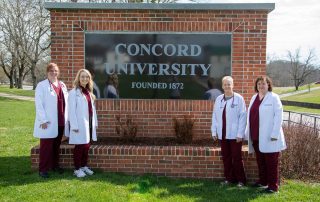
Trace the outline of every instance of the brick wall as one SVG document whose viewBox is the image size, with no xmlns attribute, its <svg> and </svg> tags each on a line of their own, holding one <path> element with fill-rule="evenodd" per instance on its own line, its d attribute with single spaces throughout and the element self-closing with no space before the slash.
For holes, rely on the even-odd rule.
<svg viewBox="0 0 320 202">
<path fill-rule="evenodd" d="M 235 85 L 235 91 L 243 95 L 247 103 L 254 92 L 253 85 L 255 78 L 266 73 L 266 50 L 267 16 L 271 9 L 236 9 L 232 10 L 228 9 L 221 10 L 204 8 L 196 10 L 184 9 L 128 9 L 114 8 L 96 9 L 77 9 L 49 7 L 51 18 L 51 34 L 52 38 L 51 53 L 52 62 L 57 63 L 61 70 L 61 78 L 71 89 L 76 72 L 85 66 L 84 49 L 84 35 L 85 31 L 126 32 L 181 32 L 232 33 L 232 74 Z M 100 145 L 90 147 L 90 166 L 110 172 L 122 172 L 134 174 L 150 173 L 174 177 L 223 179 L 223 167 L 221 159 L 221 152 L 219 148 L 178 146 L 174 147 L 143 146 L 106 146 Z M 116 117 L 120 115 L 122 120 L 132 116 L 138 125 L 138 137 L 174 137 L 172 118 L 190 115 L 196 121 L 194 128 L 195 139 L 204 139 L 210 138 L 210 129 L 213 104 L 209 101 L 201 100 L 146 100 L 132 99 L 108 100 L 104 99 L 96 101 L 99 125 L 98 132 L 99 137 L 118 136 L 115 129 Z M 244 147 L 243 155 L 246 172 L 249 181 L 253 181 L 257 176 L 257 170 L 254 155 L 248 155 L 247 149 Z M 63 166 L 72 168 L 72 158 L 73 146 L 63 145 L 61 149 L 61 162 Z M 37 169 L 39 148 L 35 147 L 31 152 L 32 167 Z"/>
<path fill-rule="evenodd" d="M 129 174 L 139 174 L 150 173 L 161 176 L 185 178 L 202 178 L 218 180 L 223 180 L 223 166 L 222 162 L 221 151 L 219 148 L 205 147 L 197 147 L 175 146 L 167 147 L 163 146 L 112 146 L 94 145 L 96 146 L 91 146 L 89 154 L 89 167 L 102 170 L 106 172 L 121 172 Z M 244 148 L 243 155 L 245 170 L 248 182 L 254 182 L 257 178 L 257 168 L 254 155 L 248 154 L 246 146 Z M 62 145 L 60 159 L 61 165 L 65 168 L 73 168 L 73 145 Z M 31 160 L 33 170 L 38 169 L 38 164 L 39 148 L 35 146 L 31 151 Z"/>
<path fill-rule="evenodd" d="M 253 84 L 256 77 L 260 75 L 265 75 L 266 67 L 266 54 L 267 10 L 151 10 L 91 9 L 50 9 L 51 17 L 51 32 L 52 40 L 51 55 L 52 61 L 58 64 L 61 70 L 61 79 L 71 88 L 76 72 L 85 66 L 84 51 L 84 32 L 89 31 L 156 32 L 227 32 L 232 33 L 232 75 L 235 81 L 235 91 L 241 93 L 248 102 L 253 93 Z M 164 100 L 132 100 L 122 99 L 117 101 L 111 100 L 98 100 L 97 103 L 99 127 L 98 132 L 99 136 L 117 136 L 115 129 L 115 118 L 119 113 L 124 120 L 129 116 L 135 116 L 139 126 L 138 136 L 162 136 L 170 137 L 174 136 L 172 118 L 190 115 L 196 119 L 195 128 L 195 139 L 210 138 L 211 113 L 213 105 L 208 101 Z"/>
</svg>

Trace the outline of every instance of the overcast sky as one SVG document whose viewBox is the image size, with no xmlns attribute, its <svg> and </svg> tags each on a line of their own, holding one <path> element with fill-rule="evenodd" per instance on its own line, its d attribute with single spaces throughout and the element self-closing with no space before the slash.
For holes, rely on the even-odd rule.
<svg viewBox="0 0 320 202">
<path fill-rule="evenodd" d="M 275 55 L 282 58 L 285 57 L 287 50 L 293 51 L 300 47 L 303 53 L 306 53 L 309 49 L 314 48 L 317 54 L 317 58 L 320 60 L 320 0 L 245 0 L 199 0 L 196 2 L 207 3 L 275 3 L 275 9 L 269 14 L 268 19 L 267 51 L 268 55 Z M 179 2 L 188 2 L 188 0 L 182 0 Z"/>
</svg>

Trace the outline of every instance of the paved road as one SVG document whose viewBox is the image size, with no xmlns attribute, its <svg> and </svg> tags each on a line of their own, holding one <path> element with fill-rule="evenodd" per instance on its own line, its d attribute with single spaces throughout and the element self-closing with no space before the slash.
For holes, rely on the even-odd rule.
<svg viewBox="0 0 320 202">
<path fill-rule="evenodd" d="M 281 98 L 287 97 L 292 95 L 301 94 L 309 91 L 309 89 L 307 89 L 305 90 L 297 91 L 284 94 L 279 95 L 280 99 Z M 316 88 L 311 88 L 310 91 L 312 91 L 320 89 L 320 87 L 314 87 Z"/>
<path fill-rule="evenodd" d="M 33 90 L 33 86 L 27 85 L 23 85 L 23 89 L 26 90 Z"/>
<path fill-rule="evenodd" d="M 29 101 L 34 101 L 34 98 L 32 97 L 23 96 L 8 94 L 4 93 L 0 93 L 0 97 L 4 97 L 12 99 L 24 100 Z"/>
</svg>

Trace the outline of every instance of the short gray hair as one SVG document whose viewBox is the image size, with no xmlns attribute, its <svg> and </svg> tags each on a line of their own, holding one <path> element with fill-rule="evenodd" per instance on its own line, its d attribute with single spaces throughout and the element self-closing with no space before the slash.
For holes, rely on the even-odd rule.
<svg viewBox="0 0 320 202">
<path fill-rule="evenodd" d="M 233 84 L 233 78 L 230 76 L 224 76 L 222 79 L 222 84 L 223 82 L 223 81 L 227 80 L 232 82 Z"/>
</svg>

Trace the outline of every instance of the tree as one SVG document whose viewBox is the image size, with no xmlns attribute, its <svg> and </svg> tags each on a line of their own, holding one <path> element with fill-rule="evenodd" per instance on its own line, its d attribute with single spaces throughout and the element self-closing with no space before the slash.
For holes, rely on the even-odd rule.
<svg viewBox="0 0 320 202">
<path fill-rule="evenodd" d="M 288 57 L 290 64 L 290 66 L 289 73 L 294 83 L 295 89 L 298 90 L 299 86 L 300 86 L 305 83 L 306 78 L 314 72 L 316 71 L 316 69 L 312 63 L 314 62 L 315 58 L 315 53 L 314 49 L 310 49 L 305 59 L 303 60 L 301 55 L 300 48 L 298 48 L 294 53 L 290 51 L 288 51 L 287 57 Z"/>
<path fill-rule="evenodd" d="M 97 3 L 174 3 L 178 0 L 61 0 L 64 2 L 68 2 L 81 3 L 86 2 L 86 3 L 90 2 Z"/>
<path fill-rule="evenodd" d="M 20 59 L 24 59 L 23 52 L 21 48 L 21 42 L 23 31 L 23 27 L 24 25 L 22 16 L 24 11 L 24 5 L 20 5 L 20 1 L 3 1 L 1 4 L 1 19 L 0 24 L 1 34 L 2 38 L 1 43 L 3 49 L 1 50 L 2 54 L 1 61 L 2 59 L 2 67 L 4 71 L 10 80 L 10 87 L 13 88 L 13 82 L 17 83 L 19 88 L 22 88 L 22 80 L 24 73 L 26 65 L 21 63 Z M 14 74 L 15 70 L 18 70 L 18 75 L 17 81 L 14 81 Z M 10 54 L 6 54 L 7 51 Z"/>
<path fill-rule="evenodd" d="M 38 63 L 42 58 L 48 56 L 47 52 L 50 46 L 49 38 L 50 22 L 49 12 L 43 7 L 43 0 L 5 0 L 0 3 L 1 8 L 0 33 L 0 42 L 2 48 L 1 50 L 3 53 L 8 52 L 12 54 L 10 55 L 3 54 L 2 60 L 5 62 L 1 65 L 3 69 L 4 64 L 8 69 L 11 68 L 11 71 L 17 70 L 17 80 L 18 88 L 22 88 L 22 83 L 26 75 L 31 71 L 34 89 L 37 83 L 36 78 L 35 69 Z M 11 83 L 12 79 L 12 75 L 6 73 Z"/>
<path fill-rule="evenodd" d="M 3 70 L 4 74 L 8 77 L 10 84 L 10 88 L 13 88 L 15 83 L 16 73 L 16 65 L 17 59 L 15 49 L 11 46 L 14 44 L 12 44 L 10 39 L 8 39 L 8 41 L 6 36 L 1 36 L 2 40 L 6 43 L 2 44 L 0 44 L 0 65 Z"/>
<path fill-rule="evenodd" d="M 51 44 L 50 39 L 50 15 L 48 11 L 44 8 L 44 4 L 43 0 L 38 0 L 36 1 L 32 0 L 28 0 L 30 3 L 35 13 L 29 18 L 29 22 L 26 26 L 27 33 L 30 33 L 25 36 L 24 43 L 25 45 L 23 49 L 24 53 L 29 60 L 31 76 L 32 76 L 33 89 L 35 89 L 37 83 L 36 68 L 39 61 L 49 56 L 48 50 L 49 50 Z"/>
</svg>

